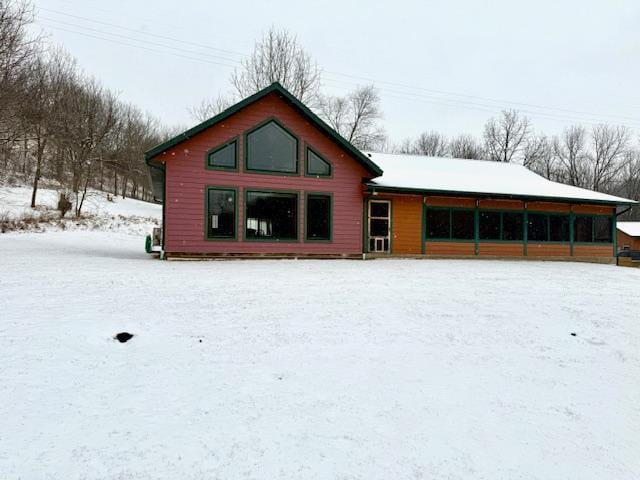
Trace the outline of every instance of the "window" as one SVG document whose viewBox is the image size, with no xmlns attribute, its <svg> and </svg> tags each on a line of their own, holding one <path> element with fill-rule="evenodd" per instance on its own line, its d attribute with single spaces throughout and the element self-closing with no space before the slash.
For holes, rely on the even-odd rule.
<svg viewBox="0 0 640 480">
<path fill-rule="evenodd" d="M 427 239 L 451 240 L 474 240 L 474 231 L 475 219 L 473 210 L 437 208 L 429 208 L 426 213 L 426 235 Z"/>
<path fill-rule="evenodd" d="M 306 240 L 330 240 L 331 236 L 331 196 L 324 194 L 307 194 L 305 214 L 306 222 Z"/>
<path fill-rule="evenodd" d="M 590 243 L 596 242 L 601 243 L 612 243 L 612 221 L 610 217 L 606 216 L 578 216 L 575 218 L 574 229 L 575 242 Z"/>
<path fill-rule="evenodd" d="M 207 238 L 235 238 L 236 234 L 236 194 L 235 190 L 213 188 L 211 187 L 207 189 L 206 220 L 206 234 Z"/>
<path fill-rule="evenodd" d="M 451 210 L 451 239 L 473 240 L 475 234 L 474 230 L 475 220 L 475 216 L 474 211 L 468 210 Z"/>
<path fill-rule="evenodd" d="M 450 239 L 450 210 L 444 209 L 428 209 L 426 213 L 426 237 L 429 239 Z"/>
<path fill-rule="evenodd" d="M 566 242 L 570 241 L 569 221 L 569 217 L 566 215 L 549 215 L 549 229 L 550 241 L 555 242 Z"/>
<path fill-rule="evenodd" d="M 612 225 L 611 218 L 602 216 L 598 216 L 593 218 L 594 240 L 595 242 L 606 243 L 612 243 Z"/>
<path fill-rule="evenodd" d="M 502 234 L 502 240 L 511 241 L 519 241 L 523 240 L 523 214 L 518 212 L 502 212 L 502 223 L 503 227 Z"/>
<path fill-rule="evenodd" d="M 207 153 L 207 167 L 215 169 L 229 169 L 233 170 L 237 168 L 237 141 L 235 140 L 221 147 L 218 147 Z"/>
<path fill-rule="evenodd" d="M 326 161 L 309 148 L 306 148 L 306 174 L 310 176 L 328 177 L 331 176 L 331 165 Z"/>
<path fill-rule="evenodd" d="M 298 169 L 298 141 L 282 127 L 274 121 L 270 122 L 249 133 L 246 140 L 247 148 L 246 161 L 246 169 L 253 170 L 270 172 L 293 173 L 297 173 Z"/>
<path fill-rule="evenodd" d="M 297 231 L 298 218 L 297 213 L 298 195 L 294 193 L 248 191 L 246 195 L 246 221 L 245 238 L 250 239 L 293 240 L 297 239 Z"/>
<path fill-rule="evenodd" d="M 545 214 L 529 213 L 528 218 L 528 241 L 537 242 L 544 242 L 548 241 L 548 216 Z"/>
<path fill-rule="evenodd" d="M 575 217 L 574 237 L 576 242 L 582 242 L 589 243 L 593 242 L 593 218 L 587 216 Z"/>
<path fill-rule="evenodd" d="M 501 212 L 488 212 L 484 211 L 479 213 L 479 238 L 482 240 L 500 240 L 501 222 Z"/>
</svg>

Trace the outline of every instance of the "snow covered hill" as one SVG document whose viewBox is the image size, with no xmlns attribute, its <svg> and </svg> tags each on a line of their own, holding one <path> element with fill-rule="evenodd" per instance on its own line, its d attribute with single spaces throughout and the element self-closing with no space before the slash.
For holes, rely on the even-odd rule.
<svg viewBox="0 0 640 480">
<path fill-rule="evenodd" d="M 0 478 L 5 479 L 363 479 L 451 479 L 630 480 L 640 478 L 640 323 L 640 270 L 605 265 L 535 262 L 430 260 L 162 262 L 144 254 L 139 237 L 111 231 L 69 231 L 0 235 Z M 135 334 L 127 343 L 118 343 L 112 336 L 123 330 Z"/>
<path fill-rule="evenodd" d="M 39 231 L 67 229 L 78 230 L 106 230 L 139 235 L 149 233 L 152 227 L 159 224 L 161 218 L 162 206 L 129 198 L 109 197 L 105 192 L 90 191 L 83 206 L 82 217 L 77 220 L 70 211 L 64 219 L 60 219 L 56 206 L 58 199 L 58 192 L 54 189 L 39 189 L 37 197 L 37 209 L 30 209 L 31 187 L 14 187 L 0 186 L 0 227 L 0 231 Z"/>
</svg>

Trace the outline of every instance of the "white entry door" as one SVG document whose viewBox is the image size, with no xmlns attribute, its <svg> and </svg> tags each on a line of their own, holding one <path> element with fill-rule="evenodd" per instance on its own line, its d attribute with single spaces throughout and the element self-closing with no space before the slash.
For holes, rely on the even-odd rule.
<svg viewBox="0 0 640 480">
<path fill-rule="evenodd" d="M 376 253 L 390 253 L 390 201 L 386 200 L 370 200 L 368 207 L 368 224 L 369 252 Z"/>
</svg>

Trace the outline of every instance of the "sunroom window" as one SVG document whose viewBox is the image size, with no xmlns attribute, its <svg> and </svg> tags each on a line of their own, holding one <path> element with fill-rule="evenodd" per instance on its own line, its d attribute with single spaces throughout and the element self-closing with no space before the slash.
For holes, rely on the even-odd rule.
<svg viewBox="0 0 640 480">
<path fill-rule="evenodd" d="M 298 208 L 298 195 L 294 193 L 274 192 L 264 192 L 248 191 L 246 198 L 246 219 L 245 238 L 250 239 L 279 240 L 297 240 Z"/>
<path fill-rule="evenodd" d="M 298 171 L 298 140 L 289 133 L 275 121 L 272 121 L 247 134 L 247 149 L 246 166 L 247 170 L 252 170 L 268 172 L 295 173 Z"/>
</svg>

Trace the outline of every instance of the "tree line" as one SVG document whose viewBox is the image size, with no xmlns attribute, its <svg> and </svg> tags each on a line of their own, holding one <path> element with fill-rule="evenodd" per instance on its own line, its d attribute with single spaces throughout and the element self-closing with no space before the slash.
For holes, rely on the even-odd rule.
<svg viewBox="0 0 640 480">
<path fill-rule="evenodd" d="M 80 215 L 88 189 L 93 188 L 147 200 L 152 199 L 148 174 L 144 161 L 144 151 L 176 133 L 132 104 L 125 103 L 93 77 L 84 74 L 65 50 L 51 46 L 42 37 L 29 35 L 26 28 L 33 22 L 34 12 L 29 0 L 0 0 L 0 176 L 16 175 L 33 185 L 32 206 L 35 206 L 39 181 L 44 178 L 57 183 L 60 189 L 73 195 L 76 215 Z M 535 131 L 529 118 L 514 110 L 506 110 L 486 121 L 482 137 L 464 134 L 449 138 L 436 131 L 427 131 L 414 138 L 392 145 L 383 129 L 380 95 L 374 85 L 361 85 L 344 95 L 328 95 L 322 92 L 322 70 L 290 32 L 272 27 L 255 44 L 252 52 L 229 76 L 229 89 L 190 108 L 191 115 L 202 122 L 242 99 L 277 81 L 313 110 L 342 136 L 358 148 L 367 150 L 520 163 L 551 180 L 640 200 L 640 149 L 627 127 L 601 124 L 588 128 L 580 125 L 568 126 L 561 134 L 550 137 Z M 640 212 L 629 211 L 627 217 L 640 216 Z"/>
<path fill-rule="evenodd" d="M 93 188 L 119 195 L 148 200 L 152 198 L 143 152 L 166 137 L 159 122 L 133 105 L 121 101 L 116 94 L 103 86 L 94 78 L 83 73 L 73 58 L 62 49 L 52 45 L 41 36 L 30 35 L 28 28 L 35 18 L 32 5 L 24 1 L 0 0 L 0 171 L 5 180 L 12 176 L 32 186 L 31 206 L 36 207 L 38 189 L 42 179 L 52 182 L 72 201 L 75 215 L 80 216 L 89 191 Z"/>
<path fill-rule="evenodd" d="M 633 199 L 640 199 L 640 144 L 633 142 L 632 133 L 628 127 L 603 123 L 587 127 L 577 124 L 566 127 L 561 133 L 550 137 L 535 131 L 529 118 L 514 110 L 504 110 L 500 115 L 490 118 L 484 126 L 483 134 L 480 139 L 468 134 L 463 134 L 450 139 L 436 131 L 424 132 L 414 139 L 408 139 L 390 149 L 396 153 L 415 154 L 437 157 L 448 157 L 520 163 L 549 180 Z M 640 217 L 639 209 L 632 209 L 623 216 L 627 219 Z"/>
</svg>

